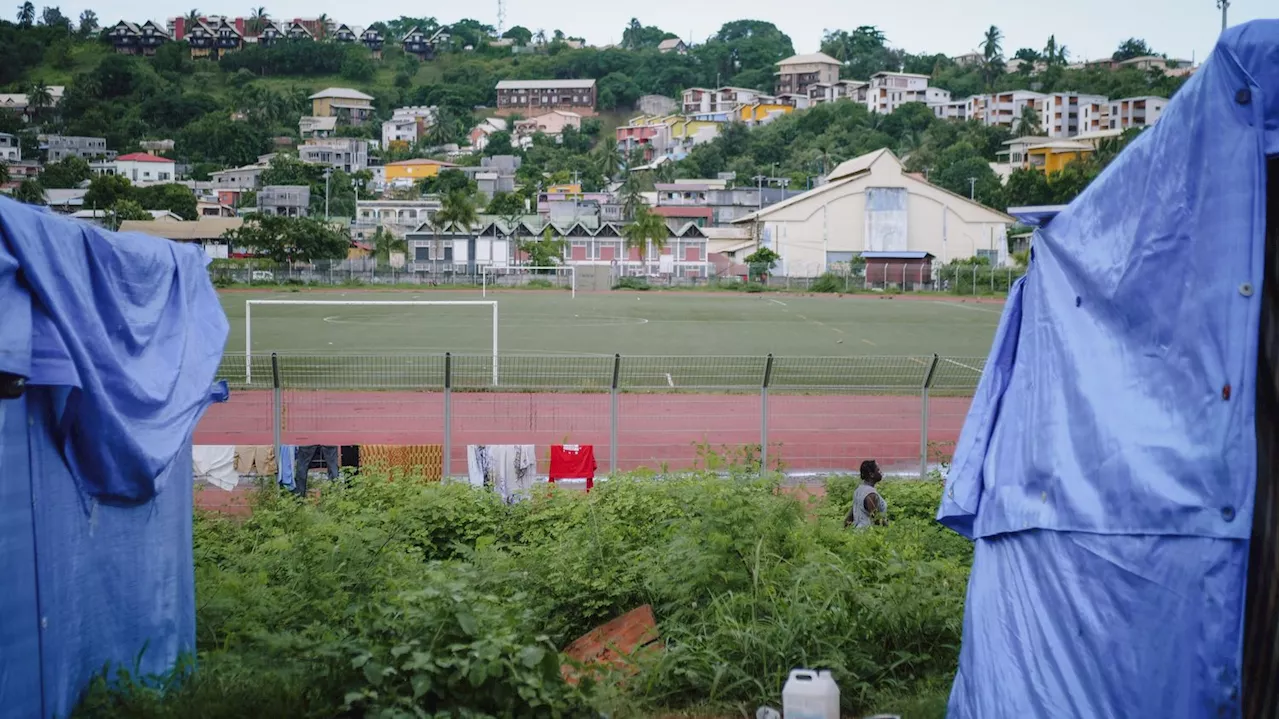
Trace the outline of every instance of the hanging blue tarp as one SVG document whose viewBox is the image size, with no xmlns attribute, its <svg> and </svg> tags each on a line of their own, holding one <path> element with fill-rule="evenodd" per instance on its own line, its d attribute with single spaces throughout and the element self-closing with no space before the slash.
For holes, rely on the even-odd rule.
<svg viewBox="0 0 1280 719">
<path fill-rule="evenodd" d="M 226 389 L 212 384 L 229 328 L 205 269 L 207 260 L 200 249 L 140 235 L 118 235 L 0 198 L 0 374 L 4 387 L 15 388 L 13 377 L 26 378 L 26 391 L 16 398 L 0 399 L 0 595 L 0 715 L 20 717 L 66 716 L 91 677 L 108 665 L 154 674 L 168 671 L 180 654 L 194 647 L 194 584 L 191 538 L 192 487 L 191 434 L 203 410 Z"/>
<path fill-rule="evenodd" d="M 1157 124 L 1143 133 L 1069 206 L 1036 232 L 1030 271 L 1011 291 L 989 359 L 959 441 L 938 518 L 976 542 L 959 667 L 950 702 L 949 716 L 979 719 L 1006 717 L 1239 717 L 1243 598 L 1256 473 L 1254 399 L 1265 226 L 1266 155 L 1277 153 L 1278 23 L 1260 20 L 1225 32 L 1213 54 L 1177 94 Z"/>
</svg>

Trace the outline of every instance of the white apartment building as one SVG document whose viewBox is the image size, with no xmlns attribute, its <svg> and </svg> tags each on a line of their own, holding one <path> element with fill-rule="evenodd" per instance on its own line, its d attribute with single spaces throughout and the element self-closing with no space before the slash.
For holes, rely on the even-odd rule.
<svg viewBox="0 0 1280 719">
<path fill-rule="evenodd" d="M 382 148 L 391 147 L 392 143 L 401 143 L 411 146 L 417 143 L 427 128 L 434 124 L 436 113 L 436 107 L 420 106 L 401 107 L 393 111 L 392 118 L 382 123 Z"/>
<path fill-rule="evenodd" d="M 856 80 L 841 80 L 833 83 L 815 83 L 809 86 L 808 91 L 809 104 L 811 105 L 845 99 L 866 104 L 869 83 Z"/>
<path fill-rule="evenodd" d="M 1143 96 L 1111 100 L 1109 108 L 1108 129 L 1128 129 L 1132 127 L 1143 127 L 1155 124 L 1165 109 L 1169 99 L 1155 96 Z"/>
<path fill-rule="evenodd" d="M 999 126 L 1013 129 L 1021 115 L 1024 108 L 1029 107 L 1039 111 L 1039 104 L 1046 96 L 1041 93 L 1023 90 L 1015 90 L 998 93 L 972 96 L 966 100 L 966 119 L 978 120 L 989 126 Z"/>
<path fill-rule="evenodd" d="M 345 172 L 352 173 L 365 169 L 368 165 L 368 141 L 358 138 L 331 137 L 310 139 L 298 148 L 299 158 L 302 162 L 332 166 Z"/>
<path fill-rule="evenodd" d="M 682 96 L 682 110 L 685 115 L 706 113 L 729 112 L 742 105 L 754 102 L 764 94 L 751 89 L 726 86 L 714 89 L 700 88 L 690 88 L 683 91 Z"/>
<path fill-rule="evenodd" d="M 935 98 L 945 96 L 948 101 L 950 97 L 949 92 L 928 86 L 929 76 L 909 73 L 887 72 L 881 72 L 871 75 L 865 104 L 870 112 L 891 113 L 905 103 L 914 102 L 928 103 L 931 90 Z"/>
<path fill-rule="evenodd" d="M 7 163 L 15 163 L 21 161 L 21 150 L 19 138 L 12 134 L 4 133 L 0 133 L 0 161 Z"/>
<path fill-rule="evenodd" d="M 1047 95 L 1038 103 L 1043 134 L 1056 139 L 1073 137 L 1081 132 L 1087 131 L 1081 117 L 1083 106 L 1095 108 L 1106 105 L 1108 101 L 1106 97 L 1098 95 L 1083 95 L 1078 93 L 1062 92 Z M 1090 116 L 1091 121 L 1096 117 L 1096 109 Z"/>
<path fill-rule="evenodd" d="M 968 118 L 967 110 L 969 102 L 967 100 L 959 100 L 928 104 L 937 118 L 942 119 L 964 121 Z"/>
<path fill-rule="evenodd" d="M 1077 134 L 1093 133 L 1109 129 L 1110 102 L 1107 98 L 1100 96 L 1089 96 L 1094 99 L 1081 101 L 1079 109 L 1079 129 Z"/>
</svg>

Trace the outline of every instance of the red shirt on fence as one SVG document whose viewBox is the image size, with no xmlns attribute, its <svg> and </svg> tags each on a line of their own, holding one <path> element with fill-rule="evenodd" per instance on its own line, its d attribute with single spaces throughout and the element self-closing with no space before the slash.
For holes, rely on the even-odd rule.
<svg viewBox="0 0 1280 719">
<path fill-rule="evenodd" d="M 597 466 L 592 445 L 551 445 L 549 481 L 553 483 L 559 479 L 585 479 L 587 490 L 592 489 L 594 476 Z"/>
</svg>

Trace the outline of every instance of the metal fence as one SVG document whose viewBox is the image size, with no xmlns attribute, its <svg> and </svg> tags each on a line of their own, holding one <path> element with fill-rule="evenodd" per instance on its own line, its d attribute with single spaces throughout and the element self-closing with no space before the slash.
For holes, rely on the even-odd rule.
<svg viewBox="0 0 1280 719">
<path fill-rule="evenodd" d="M 923 475 L 931 465 L 948 461 L 984 364 L 981 358 L 925 356 L 871 357 L 680 356 L 500 356 L 500 384 L 493 383 L 491 355 L 269 355 L 251 355 L 249 379 L 243 354 L 224 357 L 219 376 L 233 388 L 229 402 L 212 406 L 196 431 L 197 444 L 444 444 L 446 474 L 465 474 L 467 444 L 535 444 L 544 473 L 548 444 L 594 444 L 601 472 L 724 467 L 727 462 L 750 468 L 764 467 L 799 475 L 855 471 L 863 459 L 877 459 L 887 472 Z"/>
<path fill-rule="evenodd" d="M 750 282 L 731 276 L 714 276 L 695 277 L 656 275 L 627 278 L 656 288 L 725 289 L 769 289 L 808 292 L 941 292 L 967 296 L 1005 293 L 1024 272 L 1024 268 L 977 265 L 941 265 L 930 267 L 915 265 L 894 265 L 868 273 L 862 268 L 822 273 L 822 267 L 802 268 L 801 276 L 767 275 Z M 500 275 L 483 276 L 479 268 L 473 273 L 417 271 L 378 266 L 371 259 L 282 264 L 260 262 L 214 263 L 209 270 L 214 284 L 260 286 L 266 289 L 282 285 L 357 285 L 380 286 L 405 285 L 466 289 L 477 289 L 490 282 L 506 287 L 558 288 L 569 290 L 573 287 L 573 275 L 568 273 L 520 273 L 518 266 L 507 268 Z"/>
</svg>

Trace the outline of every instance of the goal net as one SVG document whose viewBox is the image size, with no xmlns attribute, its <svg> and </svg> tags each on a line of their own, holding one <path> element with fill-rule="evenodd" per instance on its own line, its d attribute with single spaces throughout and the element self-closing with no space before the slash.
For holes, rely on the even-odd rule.
<svg viewBox="0 0 1280 719">
<path fill-rule="evenodd" d="M 531 266 L 481 267 L 482 287 L 482 296 L 487 297 L 488 292 L 493 290 L 511 288 L 538 289 L 564 289 L 570 291 L 571 297 L 576 298 L 576 268 L 572 266 L 555 265 L 551 266 Z"/>
<path fill-rule="evenodd" d="M 433 354 L 437 353 L 478 354 L 491 356 L 493 385 L 498 386 L 499 317 L 497 301 L 353 300 L 295 300 L 262 299 L 245 301 L 245 383 L 253 384 L 252 357 L 255 352 L 287 352 L 301 354 L 356 355 L 374 353 L 385 355 Z M 271 383 L 271 377 L 259 377 L 258 382 Z"/>
</svg>

